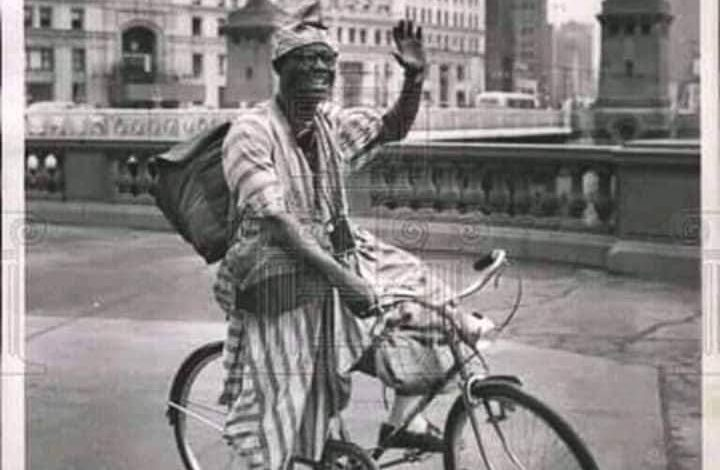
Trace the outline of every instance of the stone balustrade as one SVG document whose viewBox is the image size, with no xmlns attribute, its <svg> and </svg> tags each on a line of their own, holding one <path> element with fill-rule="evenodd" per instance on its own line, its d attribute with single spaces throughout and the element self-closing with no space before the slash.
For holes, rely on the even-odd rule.
<svg viewBox="0 0 720 470">
<path fill-rule="evenodd" d="M 700 152 L 698 146 L 656 145 L 649 143 L 624 147 L 535 144 L 408 142 L 383 146 L 370 155 L 365 166 L 347 177 L 352 216 L 374 226 L 387 240 L 413 249 L 481 252 L 494 245 L 510 248 L 512 256 L 557 260 L 607 268 L 619 272 L 696 276 L 699 251 Z M 89 140 L 58 147 L 59 139 L 27 139 L 26 176 L 27 197 L 32 200 L 59 199 L 39 216 L 65 223 L 75 217 L 91 217 L 92 211 L 85 203 L 104 202 L 97 215 L 109 224 L 108 210 L 113 214 L 133 205 L 145 218 L 132 226 L 144 226 L 152 217 L 154 228 L 164 225 L 150 192 L 154 176 L 152 157 L 167 149 L 173 142 L 147 140 L 107 142 Z M 69 202 L 82 204 L 80 209 L 55 219 L 53 213 Z M 125 223 L 121 216 L 115 224 Z"/>
<path fill-rule="evenodd" d="M 432 144 L 389 145 L 378 152 L 364 171 L 350 181 L 355 213 L 376 217 L 444 221 L 605 233 L 612 233 L 617 221 L 617 186 L 615 166 L 609 148 L 548 145 L 527 146 L 498 144 Z"/>
<path fill-rule="evenodd" d="M 80 109 L 57 111 L 33 111 L 25 113 L 27 139 L 50 140 L 121 141 L 177 142 L 185 140 L 214 124 L 229 120 L 243 110 L 232 110 L 132 109 Z M 569 122 L 564 113 L 556 110 L 528 110 L 493 108 L 468 108 L 456 109 L 423 107 L 412 130 L 418 131 L 435 130 L 522 129 L 544 127 L 550 128 L 569 127 Z"/>
</svg>

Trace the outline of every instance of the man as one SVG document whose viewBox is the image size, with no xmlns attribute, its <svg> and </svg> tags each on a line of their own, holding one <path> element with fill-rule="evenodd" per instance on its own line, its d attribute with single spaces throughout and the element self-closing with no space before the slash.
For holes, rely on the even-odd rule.
<svg viewBox="0 0 720 470">
<path fill-rule="evenodd" d="M 222 400 L 231 406 L 226 422 L 226 436 L 239 455 L 260 468 L 283 468 L 293 455 L 319 459 L 331 419 L 348 403 L 348 372 L 355 367 L 369 343 L 368 332 L 372 320 L 360 319 L 376 304 L 377 294 L 398 287 L 430 298 L 438 286 L 430 286 L 427 270 L 417 258 L 378 240 L 349 224 L 343 177 L 345 168 L 354 166 L 373 146 L 405 137 L 417 113 L 426 65 L 421 29 L 401 20 L 393 30 L 397 51 L 393 53 L 404 72 L 403 91 L 392 109 L 384 114 L 371 108 L 342 109 L 328 102 L 335 78 L 337 51 L 317 15 L 317 7 L 312 5 L 276 33 L 272 63 L 280 81 L 275 97 L 236 119 L 225 140 L 223 162 L 226 178 L 237 199 L 238 233 L 218 272 L 216 295 L 231 317 L 224 361 L 229 372 Z M 396 433 L 391 446 L 443 451 L 443 441 L 437 429 L 418 416 L 404 432 Z M 384 437 L 400 424 L 416 397 L 398 397 L 380 434 Z M 460 321 L 467 333 L 479 335 L 487 324 L 465 318 Z M 359 368 L 373 373 L 372 366 Z"/>
</svg>

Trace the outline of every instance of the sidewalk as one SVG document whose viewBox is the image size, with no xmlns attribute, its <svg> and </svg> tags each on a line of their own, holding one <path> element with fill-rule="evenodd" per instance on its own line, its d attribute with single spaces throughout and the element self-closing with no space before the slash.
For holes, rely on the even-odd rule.
<svg viewBox="0 0 720 470">
<path fill-rule="evenodd" d="M 28 352 L 33 374 L 28 377 L 30 448 L 31 469 L 88 469 L 181 468 L 163 412 L 170 379 L 185 354 L 205 341 L 223 336 L 222 316 L 210 297 L 211 270 L 174 235 L 165 233 L 49 226 L 42 242 L 28 250 Z M 566 416 L 591 446 L 604 470 L 695 470 L 700 468 L 700 335 L 699 290 L 694 288 L 606 275 L 601 272 L 560 265 L 522 263 L 514 267 L 496 292 L 474 298 L 473 307 L 500 318 L 514 298 L 514 273 L 524 278 L 523 305 L 503 340 L 492 352 L 491 364 L 496 372 L 517 374 L 525 380 L 526 388 Z M 378 383 L 358 375 L 349 420 L 354 437 L 364 445 L 371 445 L 383 413 Z M 470 260 L 424 253 L 424 257 L 458 283 L 471 278 Z M 440 462 L 427 461 L 422 468 L 437 469 Z M 441 425 L 442 406 L 433 417 Z"/>
</svg>

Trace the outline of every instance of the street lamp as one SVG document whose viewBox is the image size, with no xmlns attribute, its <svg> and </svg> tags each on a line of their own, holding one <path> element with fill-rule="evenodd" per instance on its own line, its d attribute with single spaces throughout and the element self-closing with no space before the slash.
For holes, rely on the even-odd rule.
<svg viewBox="0 0 720 470">
<path fill-rule="evenodd" d="M 55 176 L 57 171 L 58 161 L 54 154 L 50 153 L 45 157 L 44 162 L 44 166 L 47 172 L 48 176 L 48 191 L 52 193 L 57 189 L 56 186 Z"/>
</svg>

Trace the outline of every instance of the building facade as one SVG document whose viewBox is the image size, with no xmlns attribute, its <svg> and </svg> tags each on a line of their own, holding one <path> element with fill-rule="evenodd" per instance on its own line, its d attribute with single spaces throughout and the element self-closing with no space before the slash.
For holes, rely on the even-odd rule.
<svg viewBox="0 0 720 470">
<path fill-rule="evenodd" d="M 216 0 L 30 0 L 25 2 L 26 54 L 26 87 L 27 101 L 71 101 L 100 106 L 181 106 L 194 103 L 216 107 L 221 105 L 226 79 L 226 44 L 221 29 L 227 18 L 228 10 L 238 6 L 236 1 Z"/>
<path fill-rule="evenodd" d="M 487 65 L 487 90 L 508 91 L 516 91 L 535 95 L 542 104 L 549 104 L 552 85 L 552 28 L 548 22 L 547 9 L 547 0 L 486 0 Z"/>
<path fill-rule="evenodd" d="M 515 64 L 515 46 L 516 38 L 513 19 L 513 0 L 486 0 L 486 48 L 485 52 L 486 76 L 486 91 L 504 91 L 509 92 L 514 91 L 513 73 Z"/>
<path fill-rule="evenodd" d="M 453 107 L 465 107 L 474 105 L 474 96 L 484 89 L 485 13 L 484 0 L 324 0 L 323 7 L 325 20 L 340 49 L 340 60 L 338 66 L 337 99 L 345 105 L 364 105 L 387 106 L 397 94 L 402 83 L 401 70 L 391 53 L 394 49 L 392 29 L 400 18 L 409 19 L 423 28 L 423 35 L 430 67 L 423 91 L 424 102 L 430 106 Z M 292 9 L 297 2 L 286 0 L 279 3 L 287 9 Z"/>
<path fill-rule="evenodd" d="M 553 34 L 553 58 L 551 70 L 551 98 L 553 105 L 559 106 L 569 99 L 581 99 L 589 102 L 595 95 L 595 73 L 594 68 L 593 25 L 574 22 L 569 22 L 555 28 Z"/>
<path fill-rule="evenodd" d="M 228 93 L 229 50 L 236 52 L 227 42 L 224 28 L 231 12 L 252 2 L 231 0 L 28 0 L 25 5 L 26 49 L 26 93 L 28 102 L 55 101 L 86 103 L 97 106 L 143 107 L 202 105 L 210 107 L 232 106 L 246 101 Z M 427 104 L 448 107 L 472 106 L 474 95 L 484 88 L 484 0 L 367 0 L 360 2 L 349 0 L 325 0 L 324 13 L 331 33 L 338 41 L 342 55 L 338 66 L 337 99 L 347 105 L 389 105 L 401 85 L 401 71 L 391 54 L 393 49 L 392 28 L 401 17 L 410 18 L 423 27 L 430 65 L 424 96 Z M 244 66 L 244 70 L 263 70 L 265 57 L 248 58 L 258 63 Z M 278 6 L 290 9 L 298 2 L 278 0 Z"/>
<path fill-rule="evenodd" d="M 536 95 L 544 105 L 548 103 L 551 86 L 552 40 L 552 28 L 548 22 L 547 5 L 547 0 L 513 0 L 513 21 L 515 36 L 514 90 Z"/>
<path fill-rule="evenodd" d="M 673 106 L 683 112 L 699 113 L 700 102 L 699 89 L 700 72 L 699 68 L 700 50 L 700 0 L 670 0 L 670 10 L 673 17 L 670 33 L 669 53 L 672 58 L 669 65 L 670 95 Z"/>
</svg>

